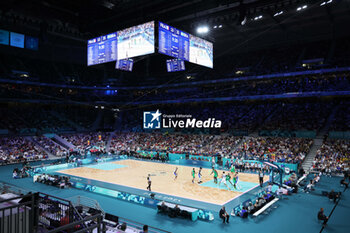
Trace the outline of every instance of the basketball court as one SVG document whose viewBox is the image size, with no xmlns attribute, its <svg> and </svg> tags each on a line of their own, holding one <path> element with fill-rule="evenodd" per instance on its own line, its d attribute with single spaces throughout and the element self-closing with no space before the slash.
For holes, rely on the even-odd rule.
<svg viewBox="0 0 350 233">
<path fill-rule="evenodd" d="M 224 204 L 249 191 L 259 186 L 257 174 L 239 173 L 239 188 L 235 189 L 228 183 L 230 190 L 223 184 L 219 185 L 213 182 L 213 174 L 210 175 L 212 169 L 203 168 L 202 173 L 202 183 L 198 185 L 198 172 L 199 168 L 195 166 L 196 174 L 195 183 L 192 183 L 192 177 L 191 172 L 193 167 L 154 162 L 127 159 L 118 161 L 67 169 L 58 171 L 60 173 L 97 181 L 124 186 L 131 188 L 141 189 L 146 191 L 147 183 L 147 175 L 150 174 L 152 182 L 152 192 L 160 193 L 198 201 L 220 205 Z M 178 166 L 178 176 L 176 180 L 174 178 L 174 171 Z M 218 169 L 219 177 L 219 182 L 223 171 Z M 269 176 L 265 176 L 265 182 Z"/>
</svg>

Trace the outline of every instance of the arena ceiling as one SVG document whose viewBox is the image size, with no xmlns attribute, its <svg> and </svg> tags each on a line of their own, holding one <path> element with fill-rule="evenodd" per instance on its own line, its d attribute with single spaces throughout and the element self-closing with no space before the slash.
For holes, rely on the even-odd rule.
<svg viewBox="0 0 350 233">
<path fill-rule="evenodd" d="M 250 40 L 258 35 L 266 35 L 270 38 L 279 37 L 274 34 L 282 35 L 286 38 L 298 40 L 298 32 L 302 32 L 303 39 L 315 35 L 319 37 L 326 34 L 335 33 L 348 33 L 349 30 L 342 30 L 350 21 L 350 5 L 349 0 L 331 0 L 331 4 L 327 4 L 321 7 L 322 0 L 221 0 L 97 0 L 29 0 L 25 1 L 9 0 L 0 3 L 3 12 L 10 12 L 24 16 L 31 16 L 48 23 L 59 23 L 67 27 L 77 28 L 80 34 L 77 38 L 85 40 L 92 37 L 111 32 L 151 20 L 159 20 L 196 35 L 196 28 L 200 25 L 208 25 L 211 30 L 207 35 L 200 35 L 218 44 L 246 40 Z M 300 6 L 307 5 L 308 10 L 297 12 L 296 9 Z M 289 32 L 293 33 L 295 37 L 286 36 Z M 242 26 L 241 23 L 246 16 L 246 23 Z M 273 16 L 277 13 L 282 11 L 283 15 Z M 253 20 L 261 14 L 262 18 L 258 20 Z M 214 27 L 219 25 L 223 27 L 214 29 Z M 304 35 L 307 30 L 308 35 Z M 280 37 L 277 41 L 281 41 Z"/>
<path fill-rule="evenodd" d="M 80 54 L 76 60 L 85 64 L 86 58 L 86 43 L 87 39 L 153 20 L 159 20 L 187 32 L 197 35 L 197 26 L 206 25 L 211 29 L 208 34 L 199 36 L 214 42 L 214 59 L 223 58 L 228 55 L 251 51 L 251 50 L 323 40 L 350 35 L 348 28 L 350 24 L 350 0 L 196 0 L 45 0 L 9 0 L 0 2 L 1 17 L 11 17 L 15 19 L 1 22 L 10 30 L 27 27 L 31 30 L 37 30 L 38 35 L 45 31 L 53 37 L 57 37 L 63 38 L 66 45 L 65 49 L 72 54 L 73 45 L 80 48 L 74 54 Z M 150 59 L 146 56 L 138 58 L 139 74 L 136 69 L 132 74 L 119 74 L 128 80 L 134 76 L 149 77 L 156 74 L 165 75 L 164 70 L 156 67 L 165 60 L 160 56 Z M 195 72 L 208 69 L 188 63 L 189 70 Z M 102 68 L 115 74 L 114 64 L 105 64 Z M 58 57 L 57 51 L 64 51 L 60 48 L 43 56 Z M 30 18 L 26 25 L 19 25 L 17 19 Z M 47 45 L 47 51 L 53 51 L 52 43 Z M 63 42 L 54 38 L 54 46 Z M 297 8 L 307 5 L 305 9 L 297 10 Z M 101 68 L 100 64 L 92 68 Z M 49 30 L 56 28 L 54 33 Z M 284 13 L 275 15 L 280 12 Z"/>
</svg>

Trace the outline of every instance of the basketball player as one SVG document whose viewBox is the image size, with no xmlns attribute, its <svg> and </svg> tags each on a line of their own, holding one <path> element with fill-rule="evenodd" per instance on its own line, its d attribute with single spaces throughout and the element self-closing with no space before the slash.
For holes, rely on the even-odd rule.
<svg viewBox="0 0 350 233">
<path fill-rule="evenodd" d="M 226 189 L 230 190 L 226 182 L 227 174 L 226 176 L 225 172 L 223 172 L 220 184 L 219 185 L 220 188 L 221 183 L 225 183 L 223 184 L 228 188 Z"/>
<path fill-rule="evenodd" d="M 195 177 L 195 168 L 193 168 L 192 173 L 192 179 L 193 177 L 192 182 L 193 183 L 194 183 Z"/>
<path fill-rule="evenodd" d="M 235 189 L 237 189 L 236 184 L 236 174 L 234 174 L 232 178 L 232 182 Z"/>
<path fill-rule="evenodd" d="M 149 173 L 147 179 L 148 187 L 147 185 L 147 190 L 151 191 L 151 180 L 150 175 Z"/>
<path fill-rule="evenodd" d="M 237 188 L 240 189 L 241 189 L 240 185 L 239 184 L 239 178 L 238 173 L 237 171 L 235 175 L 236 179 L 236 183 L 235 183 Z"/>
<path fill-rule="evenodd" d="M 202 169 L 202 168 L 201 166 L 198 172 L 198 184 L 202 183 L 201 179 L 202 177 L 201 173 Z"/>
<path fill-rule="evenodd" d="M 212 168 L 214 168 L 216 163 L 215 162 L 215 157 L 213 155 L 212 160 Z"/>
<path fill-rule="evenodd" d="M 175 176 L 174 180 L 176 180 L 178 175 L 177 173 L 178 169 L 178 168 L 177 166 L 174 172 L 174 176 Z"/>
<path fill-rule="evenodd" d="M 217 180 L 218 174 L 217 170 L 213 167 L 212 166 L 212 171 L 210 175 L 213 174 L 214 174 L 214 183 L 216 184 L 219 182 Z"/>
<path fill-rule="evenodd" d="M 232 162 L 230 170 L 232 178 L 234 176 L 235 172 L 235 166 Z"/>
<path fill-rule="evenodd" d="M 226 177 L 226 182 L 230 183 L 233 187 L 235 187 L 231 181 L 231 177 L 229 172 Z"/>
</svg>

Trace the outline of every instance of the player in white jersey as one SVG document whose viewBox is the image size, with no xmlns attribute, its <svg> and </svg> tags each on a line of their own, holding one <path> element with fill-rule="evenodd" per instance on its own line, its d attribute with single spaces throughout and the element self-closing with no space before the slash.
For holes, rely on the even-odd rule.
<svg viewBox="0 0 350 233">
<path fill-rule="evenodd" d="M 198 184 L 202 183 L 201 178 L 202 180 L 202 173 L 201 175 L 202 168 L 201 166 L 198 172 Z"/>
<path fill-rule="evenodd" d="M 226 180 L 226 176 L 228 176 L 224 173 L 226 172 L 223 172 L 220 184 L 219 185 L 220 188 L 221 184 L 221 183 L 225 183 L 223 184 L 228 188 L 226 189 L 230 190 L 228 186 Z"/>
<path fill-rule="evenodd" d="M 239 184 L 239 179 L 238 172 L 236 172 L 235 177 L 235 187 L 236 185 L 237 189 L 241 189 L 241 186 Z"/>
</svg>

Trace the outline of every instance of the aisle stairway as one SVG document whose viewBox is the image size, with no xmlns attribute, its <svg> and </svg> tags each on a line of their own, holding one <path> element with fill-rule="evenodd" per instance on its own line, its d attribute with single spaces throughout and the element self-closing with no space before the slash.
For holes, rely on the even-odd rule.
<svg viewBox="0 0 350 233">
<path fill-rule="evenodd" d="M 237 149 L 241 147 L 241 145 L 244 145 L 242 144 L 250 138 L 246 136 L 244 136 L 240 141 L 233 149 L 232 151 L 236 151 Z"/>
<path fill-rule="evenodd" d="M 115 135 L 115 131 L 114 131 L 110 133 L 107 140 L 106 147 L 106 151 L 108 152 L 110 147 L 113 136 Z"/>
<path fill-rule="evenodd" d="M 321 139 L 316 138 L 315 140 L 314 138 L 314 142 L 310 150 L 310 151 L 306 157 L 303 163 L 302 162 L 302 167 L 304 170 L 305 171 L 309 171 L 311 169 L 314 159 L 319 148 L 322 146 L 323 140 Z"/>
<path fill-rule="evenodd" d="M 66 140 L 56 134 L 55 133 L 54 137 L 51 138 L 54 142 L 58 144 L 67 149 L 75 149 L 75 146 Z"/>
<path fill-rule="evenodd" d="M 24 138 L 28 139 L 27 140 L 32 142 L 33 143 L 47 154 L 49 158 L 55 158 L 55 156 L 51 153 L 37 141 L 32 137 L 30 136 L 28 136 Z"/>
</svg>

